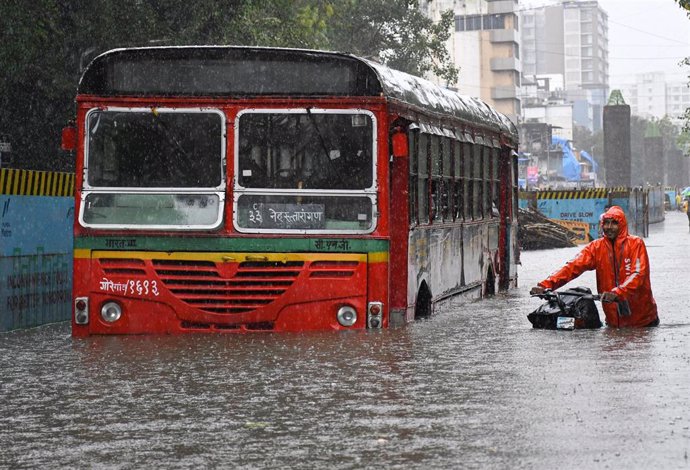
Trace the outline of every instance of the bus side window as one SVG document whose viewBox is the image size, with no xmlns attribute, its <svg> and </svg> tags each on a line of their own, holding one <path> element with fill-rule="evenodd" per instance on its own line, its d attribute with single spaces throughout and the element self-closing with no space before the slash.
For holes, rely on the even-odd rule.
<svg viewBox="0 0 690 470">
<path fill-rule="evenodd" d="M 463 188 L 462 167 L 463 163 L 462 154 L 462 143 L 458 140 L 454 140 L 453 143 L 454 152 L 453 150 L 454 188 L 454 207 L 455 211 L 454 216 L 455 220 L 462 220 L 464 216 L 463 209 Z"/>
<path fill-rule="evenodd" d="M 428 166 L 429 144 L 429 134 L 421 133 L 419 137 L 418 168 L 418 178 L 417 183 L 418 187 L 417 191 L 418 195 L 418 220 L 419 224 L 429 224 L 429 181 Z"/>
<path fill-rule="evenodd" d="M 493 153 L 493 149 L 491 146 L 491 140 L 487 137 L 485 140 L 485 146 L 483 146 L 482 178 L 482 187 L 483 193 L 482 197 L 483 205 L 483 217 L 491 217 L 492 213 L 491 208 L 492 199 L 491 194 L 492 185 L 491 180 L 491 166 Z"/>
<path fill-rule="evenodd" d="M 442 221 L 442 193 L 441 164 L 440 143 L 440 137 L 436 135 L 431 135 L 430 138 L 431 143 L 430 147 L 431 167 L 431 216 L 434 221 Z"/>
<path fill-rule="evenodd" d="M 493 148 L 492 155 L 492 172 L 491 176 L 492 182 L 492 215 L 498 216 L 499 206 L 499 162 L 500 148 Z"/>
<path fill-rule="evenodd" d="M 472 213 L 473 219 L 477 220 L 482 218 L 482 187 L 481 189 L 482 181 L 481 177 L 482 175 L 481 171 L 482 163 L 482 148 L 484 147 L 476 142 L 473 148 L 472 169 L 473 186 L 472 203 Z"/>
<path fill-rule="evenodd" d="M 409 132 L 408 136 L 409 150 L 409 187 L 408 191 L 409 205 L 409 223 L 411 227 L 418 224 L 417 214 L 418 198 L 417 188 L 418 168 L 418 161 L 419 150 L 418 146 L 419 142 L 419 131 L 415 129 Z"/>
<path fill-rule="evenodd" d="M 452 222 L 454 217 L 451 211 L 453 204 L 452 181 L 452 141 L 447 137 L 441 137 L 442 169 L 443 180 L 442 189 L 442 208 L 444 221 L 448 222 Z"/>
<path fill-rule="evenodd" d="M 463 162 L 464 166 L 463 177 L 464 182 L 463 189 L 463 211 L 465 220 L 470 220 L 472 217 L 472 209 L 473 201 L 472 196 L 473 192 L 472 169 L 473 152 L 471 143 L 465 143 L 463 146 Z"/>
</svg>

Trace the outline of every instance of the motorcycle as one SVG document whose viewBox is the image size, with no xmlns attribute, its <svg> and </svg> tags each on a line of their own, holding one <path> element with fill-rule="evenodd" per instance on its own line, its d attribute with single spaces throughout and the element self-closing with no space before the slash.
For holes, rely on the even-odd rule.
<svg viewBox="0 0 690 470">
<path fill-rule="evenodd" d="M 585 329 L 593 329 L 600 328 L 602 324 L 595 301 L 601 301 L 600 295 L 592 294 L 591 289 L 584 287 L 576 287 L 558 292 L 547 290 L 540 294 L 531 295 L 547 301 L 527 316 L 533 327 L 539 329 L 558 329 L 562 330 Z"/>
</svg>

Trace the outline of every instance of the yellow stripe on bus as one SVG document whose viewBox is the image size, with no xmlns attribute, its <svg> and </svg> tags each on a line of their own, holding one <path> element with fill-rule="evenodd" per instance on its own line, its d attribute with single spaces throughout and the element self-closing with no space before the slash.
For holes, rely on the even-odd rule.
<svg viewBox="0 0 690 470">
<path fill-rule="evenodd" d="M 330 253 L 326 252 L 310 253 L 262 253 L 240 252 L 167 252 L 145 251 L 113 251 L 81 249 L 75 249 L 73 255 L 75 259 L 104 258 L 129 259 L 148 259 L 189 260 L 219 262 L 272 261 L 276 262 L 297 261 L 318 261 L 322 260 L 367 262 L 374 263 L 388 262 L 388 252 L 356 253 Z"/>
</svg>

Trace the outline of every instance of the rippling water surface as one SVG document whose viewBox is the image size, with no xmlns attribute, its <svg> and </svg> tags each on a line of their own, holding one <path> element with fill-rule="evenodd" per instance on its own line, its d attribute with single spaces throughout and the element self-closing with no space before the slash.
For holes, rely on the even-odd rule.
<svg viewBox="0 0 690 470">
<path fill-rule="evenodd" d="M 528 296 L 529 287 L 578 252 L 577 248 L 522 253 L 520 288 L 485 301 L 444 305 L 430 320 L 387 331 L 336 333 L 71 338 L 67 323 L 0 335 L 0 468 L 356 468 L 544 468 L 689 468 L 690 434 L 690 329 L 687 281 L 690 258 L 690 236 L 685 215 L 671 212 L 664 223 L 653 226 L 647 243 L 652 265 L 652 282 L 663 326 L 646 330 L 549 331 L 533 330 L 525 316 L 541 302 Z M 594 287 L 594 276 L 590 272 L 571 284 Z"/>
</svg>

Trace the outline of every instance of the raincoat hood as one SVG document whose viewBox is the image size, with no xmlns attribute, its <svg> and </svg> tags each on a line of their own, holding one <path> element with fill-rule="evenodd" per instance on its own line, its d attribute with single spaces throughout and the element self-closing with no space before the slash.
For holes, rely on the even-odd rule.
<svg viewBox="0 0 690 470">
<path fill-rule="evenodd" d="M 602 217 L 602 221 L 608 218 L 612 218 L 618 222 L 619 226 L 619 231 L 617 239 L 621 239 L 626 237 L 629 235 L 628 228 L 627 220 L 624 213 L 623 209 L 619 206 L 612 206 L 604 213 Z"/>
</svg>

